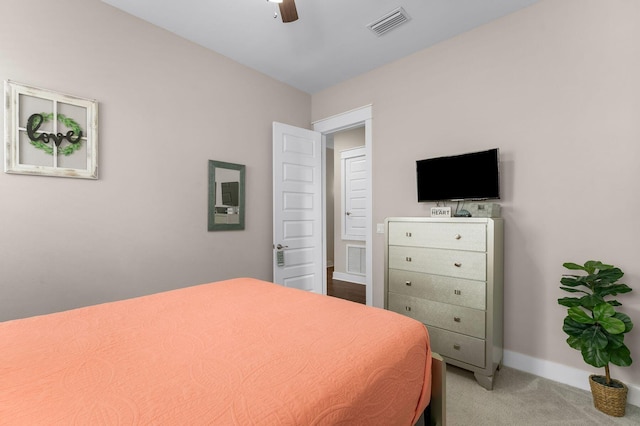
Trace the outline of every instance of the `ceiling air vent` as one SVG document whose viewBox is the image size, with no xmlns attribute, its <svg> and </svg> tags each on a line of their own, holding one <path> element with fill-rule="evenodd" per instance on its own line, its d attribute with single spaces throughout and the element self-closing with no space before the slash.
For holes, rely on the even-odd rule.
<svg viewBox="0 0 640 426">
<path fill-rule="evenodd" d="M 380 36 L 393 29 L 407 22 L 410 18 L 402 7 L 400 7 L 390 12 L 382 17 L 371 23 L 366 26 L 377 35 Z"/>
</svg>

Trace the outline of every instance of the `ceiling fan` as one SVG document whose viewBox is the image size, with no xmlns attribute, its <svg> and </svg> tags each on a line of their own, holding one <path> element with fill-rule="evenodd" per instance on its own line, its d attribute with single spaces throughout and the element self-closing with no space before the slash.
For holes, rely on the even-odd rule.
<svg viewBox="0 0 640 426">
<path fill-rule="evenodd" d="M 269 2 L 274 3 L 278 3 L 280 13 L 283 23 L 287 23 L 292 22 L 298 20 L 298 15 L 295 3 L 295 0 L 266 0 Z M 277 15 L 273 17 L 277 17 Z"/>
</svg>

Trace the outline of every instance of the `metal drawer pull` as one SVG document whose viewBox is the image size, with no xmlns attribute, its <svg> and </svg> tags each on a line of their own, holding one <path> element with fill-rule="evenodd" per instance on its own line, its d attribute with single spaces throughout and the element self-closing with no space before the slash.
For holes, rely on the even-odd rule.
<svg viewBox="0 0 640 426">
<path fill-rule="evenodd" d="M 454 317 L 454 321 L 459 323 L 461 322 L 461 318 L 459 317 Z"/>
<path fill-rule="evenodd" d="M 412 233 L 410 232 L 406 232 L 406 236 L 408 237 L 412 237 Z"/>
<path fill-rule="evenodd" d="M 459 267 L 463 266 L 462 265 L 462 263 L 460 262 L 456 262 L 455 261 L 454 266 Z"/>
<path fill-rule="evenodd" d="M 404 259 L 408 262 L 411 262 L 412 260 L 412 258 L 411 257 L 407 257 Z"/>
<path fill-rule="evenodd" d="M 407 286 L 412 286 L 412 282 L 410 281 L 406 281 L 405 284 Z"/>
<path fill-rule="evenodd" d="M 461 295 L 461 290 L 454 290 L 454 294 L 457 295 Z"/>
<path fill-rule="evenodd" d="M 454 344 L 453 347 L 455 350 L 460 350 L 461 348 L 462 347 L 458 344 Z"/>
<path fill-rule="evenodd" d="M 405 306 L 405 310 L 410 312 L 411 311 L 411 307 L 409 306 Z"/>
<path fill-rule="evenodd" d="M 457 240 L 458 240 L 462 238 L 460 234 L 457 234 L 453 237 Z"/>
</svg>

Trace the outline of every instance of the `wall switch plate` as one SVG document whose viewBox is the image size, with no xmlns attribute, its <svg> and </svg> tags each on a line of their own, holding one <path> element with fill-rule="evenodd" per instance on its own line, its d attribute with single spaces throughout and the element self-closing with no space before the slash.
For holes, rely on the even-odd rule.
<svg viewBox="0 0 640 426">
<path fill-rule="evenodd" d="M 379 234 L 384 234 L 385 230 L 384 224 L 377 224 L 377 228 L 376 232 Z"/>
</svg>

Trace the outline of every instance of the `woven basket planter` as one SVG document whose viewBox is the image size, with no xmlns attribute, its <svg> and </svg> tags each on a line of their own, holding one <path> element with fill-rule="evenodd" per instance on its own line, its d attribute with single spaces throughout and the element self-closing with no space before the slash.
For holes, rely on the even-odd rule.
<svg viewBox="0 0 640 426">
<path fill-rule="evenodd" d="M 622 386 L 621 388 L 610 387 L 599 383 L 594 380 L 594 377 L 601 377 L 603 376 L 589 375 L 589 381 L 594 403 L 594 407 L 600 411 L 606 414 L 617 417 L 623 417 L 625 413 L 628 389 L 626 385 L 618 380 L 612 379 L 612 382 L 616 383 Z"/>
</svg>

